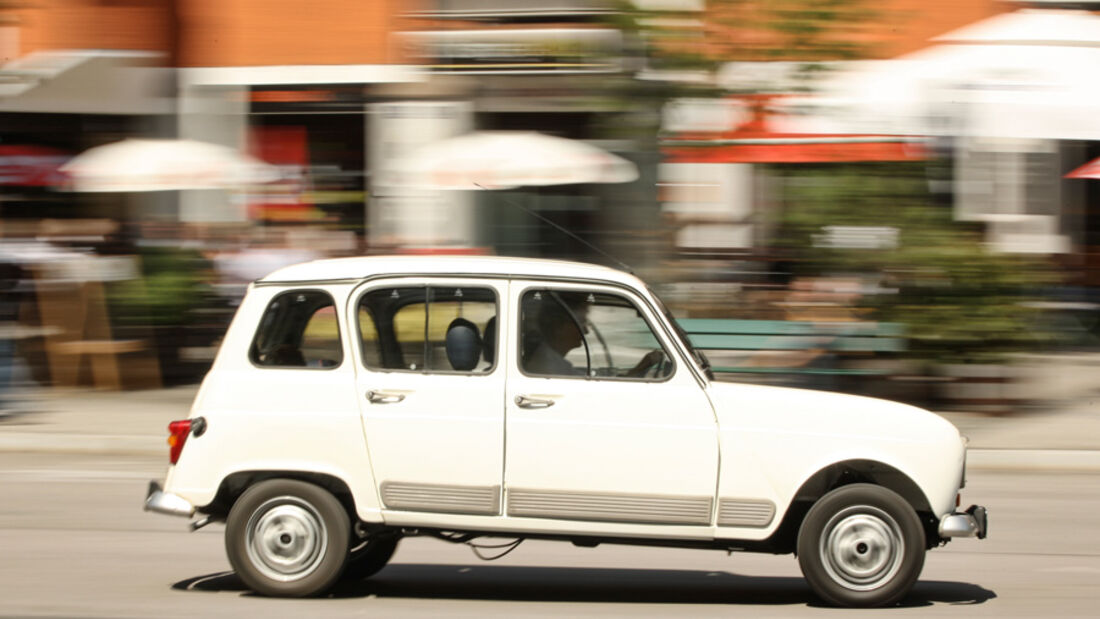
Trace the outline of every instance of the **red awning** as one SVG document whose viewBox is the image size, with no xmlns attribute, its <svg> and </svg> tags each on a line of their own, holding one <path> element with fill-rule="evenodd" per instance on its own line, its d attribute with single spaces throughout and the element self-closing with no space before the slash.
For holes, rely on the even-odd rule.
<svg viewBox="0 0 1100 619">
<path fill-rule="evenodd" d="M 769 94 L 754 94 L 730 97 L 741 103 L 748 113 L 748 118 L 739 125 L 724 131 L 682 133 L 662 140 L 661 147 L 667 161 L 673 163 L 808 163 L 923 160 L 929 156 L 923 140 L 902 136 L 880 135 L 849 135 L 785 133 L 775 131 L 775 121 L 782 118 L 783 112 L 776 109 L 773 102 L 783 99 L 785 95 Z"/>
<path fill-rule="evenodd" d="M 0 145 L 0 185 L 15 186 L 30 186 L 41 187 L 62 185 L 66 177 L 58 168 L 72 157 L 63 151 L 35 145 Z"/>
<path fill-rule="evenodd" d="M 811 163 L 844 162 L 903 161 L 922 160 L 928 158 L 928 151 L 922 142 L 896 136 L 795 136 L 772 134 L 767 137 L 747 138 L 723 138 L 666 140 L 661 148 L 669 163 Z"/>
</svg>

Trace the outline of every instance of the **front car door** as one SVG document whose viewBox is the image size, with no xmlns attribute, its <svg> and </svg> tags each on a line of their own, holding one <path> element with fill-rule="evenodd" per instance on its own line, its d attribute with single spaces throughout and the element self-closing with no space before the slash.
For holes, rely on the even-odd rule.
<svg viewBox="0 0 1100 619">
<path fill-rule="evenodd" d="M 508 516 L 596 522 L 699 526 L 712 524 L 718 467 L 717 426 L 711 405 L 698 379 L 677 352 L 650 303 L 635 292 L 618 286 L 512 281 L 508 330 L 513 351 L 508 362 L 505 474 L 506 506 Z"/>
<path fill-rule="evenodd" d="M 501 511 L 504 427 L 503 393 L 506 374 L 496 354 L 495 323 L 506 303 L 507 282 L 444 278 L 397 278 L 367 282 L 353 293 L 349 311 L 358 333 L 357 391 L 370 458 L 386 521 L 400 524 L 402 511 L 495 516 Z"/>
</svg>

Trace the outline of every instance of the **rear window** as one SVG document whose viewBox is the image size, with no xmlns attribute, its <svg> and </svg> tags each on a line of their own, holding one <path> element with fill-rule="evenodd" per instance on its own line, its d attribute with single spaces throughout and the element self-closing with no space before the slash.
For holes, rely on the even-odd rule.
<svg viewBox="0 0 1100 619">
<path fill-rule="evenodd" d="M 316 290 L 298 290 L 279 294 L 270 303 L 265 311 L 249 352 L 250 362 L 260 367 L 325 369 L 339 366 L 343 359 L 338 320 L 333 299 L 328 293 Z"/>
</svg>

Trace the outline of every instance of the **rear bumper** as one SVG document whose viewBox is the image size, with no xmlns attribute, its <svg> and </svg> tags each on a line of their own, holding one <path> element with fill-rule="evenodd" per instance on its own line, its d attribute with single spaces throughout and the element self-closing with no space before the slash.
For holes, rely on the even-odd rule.
<svg viewBox="0 0 1100 619">
<path fill-rule="evenodd" d="M 973 504 L 963 512 L 955 512 L 941 516 L 938 531 L 941 538 L 970 537 L 985 538 L 987 534 L 988 521 L 986 508 Z"/>
<path fill-rule="evenodd" d="M 190 502 L 175 494 L 164 492 L 157 481 L 150 481 L 146 498 L 144 504 L 144 510 L 165 514 L 186 517 L 192 516 L 195 512 L 195 508 Z"/>
</svg>

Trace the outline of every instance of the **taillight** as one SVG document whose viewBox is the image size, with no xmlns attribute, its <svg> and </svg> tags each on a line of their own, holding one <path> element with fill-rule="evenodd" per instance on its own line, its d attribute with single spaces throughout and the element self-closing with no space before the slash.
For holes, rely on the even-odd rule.
<svg viewBox="0 0 1100 619">
<path fill-rule="evenodd" d="M 167 441 L 170 448 L 170 463 L 174 465 L 178 461 L 183 447 L 191 431 L 192 420 L 179 420 L 170 422 L 168 429 L 170 434 Z"/>
</svg>

